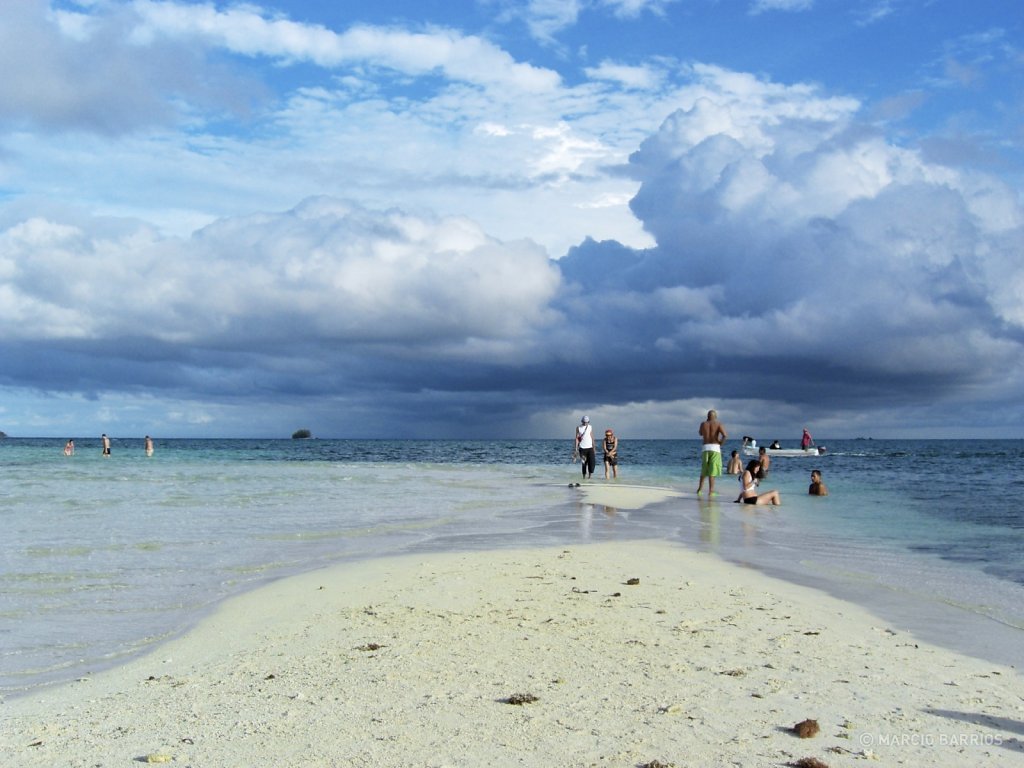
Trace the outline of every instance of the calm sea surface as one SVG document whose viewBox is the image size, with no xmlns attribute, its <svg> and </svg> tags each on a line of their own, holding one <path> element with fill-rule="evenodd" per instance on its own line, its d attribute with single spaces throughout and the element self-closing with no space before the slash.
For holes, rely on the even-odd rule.
<svg viewBox="0 0 1024 768">
<path fill-rule="evenodd" d="M 865 604 L 893 626 L 997 662 L 1024 665 L 1024 441 L 822 441 L 830 450 L 821 458 L 776 458 L 764 488 L 779 488 L 785 504 L 777 509 L 735 505 L 736 480 L 723 476 L 716 501 L 696 498 L 699 445 L 696 441 L 621 441 L 620 484 L 654 486 L 686 492 L 689 496 L 634 511 L 587 504 L 570 484 L 580 479 L 578 467 L 570 463 L 570 441 L 157 440 L 155 456 L 145 457 L 141 440 L 114 439 L 111 458 L 102 458 L 98 439 L 78 439 L 76 456 L 62 456 L 64 439 L 0 439 L 0 693 L 8 695 L 76 678 L 118 662 L 190 627 L 220 600 L 264 581 L 336 562 L 415 552 L 574 544 L 587 541 L 664 538 Z M 805 495 L 811 468 L 820 468 L 832 494 L 825 499 Z"/>
</svg>

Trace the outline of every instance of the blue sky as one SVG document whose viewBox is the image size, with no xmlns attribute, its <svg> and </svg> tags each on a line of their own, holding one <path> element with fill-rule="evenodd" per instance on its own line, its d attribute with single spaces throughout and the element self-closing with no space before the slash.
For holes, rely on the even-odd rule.
<svg viewBox="0 0 1024 768">
<path fill-rule="evenodd" d="M 302 426 L 323 437 L 554 437 L 568 435 L 583 412 L 626 437 L 693 437 L 706 409 L 716 407 L 733 433 L 797 438 L 803 425 L 831 437 L 1024 437 L 1024 20 L 1012 3 L 991 0 L 595 0 L 226 3 L 150 0 L 10 0 L 0 20 L 0 333 L 0 430 L 19 436 L 285 436 Z"/>
</svg>

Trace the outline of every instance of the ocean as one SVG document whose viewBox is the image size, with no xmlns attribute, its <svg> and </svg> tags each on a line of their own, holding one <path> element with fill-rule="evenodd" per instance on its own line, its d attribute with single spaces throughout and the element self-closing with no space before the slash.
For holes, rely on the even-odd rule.
<svg viewBox="0 0 1024 768">
<path fill-rule="evenodd" d="M 146 458 L 141 439 L 114 439 L 110 458 L 101 457 L 99 438 L 77 439 L 74 457 L 63 456 L 64 440 L 7 438 L 0 445 L 0 694 L 7 697 L 82 677 L 130 658 L 191 627 L 225 598 L 277 578 L 339 562 L 413 553 L 541 546 L 569 546 L 591 541 L 664 539 L 865 605 L 891 627 L 939 644 L 1019 668 L 1024 662 L 1024 514 L 1017 492 L 1024 491 L 1024 441 L 926 440 L 818 440 L 829 449 L 821 458 L 776 458 L 762 489 L 780 489 L 784 504 L 778 508 L 736 505 L 737 479 L 723 476 L 716 499 L 696 498 L 700 443 L 690 440 L 621 440 L 620 484 L 668 488 L 688 495 L 636 510 L 588 504 L 574 484 L 582 479 L 568 440 L 155 440 L 155 455 Z M 810 469 L 821 469 L 831 496 L 807 497 Z"/>
</svg>

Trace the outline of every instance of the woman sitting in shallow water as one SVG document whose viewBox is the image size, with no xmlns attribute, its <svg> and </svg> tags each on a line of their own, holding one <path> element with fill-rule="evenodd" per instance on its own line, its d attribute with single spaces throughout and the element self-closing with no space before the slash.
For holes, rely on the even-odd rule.
<svg viewBox="0 0 1024 768">
<path fill-rule="evenodd" d="M 781 505 L 781 496 L 777 490 L 772 490 L 761 494 L 757 493 L 758 486 L 759 462 L 755 458 L 748 462 L 746 469 L 740 477 L 741 492 L 736 501 L 753 505 Z"/>
</svg>

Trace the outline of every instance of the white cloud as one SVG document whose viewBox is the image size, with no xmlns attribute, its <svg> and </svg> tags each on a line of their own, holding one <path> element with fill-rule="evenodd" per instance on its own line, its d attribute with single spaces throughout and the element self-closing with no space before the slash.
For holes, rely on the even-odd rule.
<svg viewBox="0 0 1024 768">
<path fill-rule="evenodd" d="M 544 92 L 557 87 L 560 79 L 557 73 L 515 61 L 510 55 L 482 38 L 465 35 L 450 29 L 433 28 L 422 32 L 357 25 L 340 34 L 321 26 L 295 22 L 285 18 L 269 18 L 252 7 L 242 6 L 221 11 L 208 4 L 199 5 L 151 0 L 135 0 L 134 6 L 142 20 L 130 37 L 136 44 L 145 45 L 162 36 L 202 38 L 239 55 L 277 58 L 286 62 L 308 61 L 327 69 L 360 63 L 390 68 L 413 75 L 423 75 L 436 70 L 455 80 L 487 86 L 530 92 Z"/>
<path fill-rule="evenodd" d="M 781 11 L 785 12 L 798 11 L 805 11 L 811 9 L 814 5 L 814 0 L 753 0 L 751 7 L 751 13 L 760 13 L 774 11 Z"/>
<path fill-rule="evenodd" d="M 666 7 L 679 0 L 599 0 L 600 5 L 611 8 L 616 16 L 623 18 L 636 18 L 646 11 L 659 15 L 663 14 Z"/>
<path fill-rule="evenodd" d="M 584 7 L 581 0 L 529 0 L 521 11 L 533 36 L 541 40 L 550 41 L 560 31 L 569 26 L 575 24 Z"/>
<path fill-rule="evenodd" d="M 652 90 L 661 86 L 664 80 L 664 73 L 648 66 L 636 66 L 617 64 L 607 61 L 602 62 L 599 66 L 585 69 L 586 73 L 593 80 L 614 82 L 624 87 L 646 90 Z"/>
<path fill-rule="evenodd" d="M 524 3 L 506 2 L 506 17 L 522 19 L 533 37 L 543 43 L 554 44 L 559 33 L 577 24 L 584 13 L 610 12 L 614 18 L 622 20 L 633 20 L 648 12 L 659 16 L 664 14 L 666 8 L 679 0 L 528 0 Z"/>
<path fill-rule="evenodd" d="M 57 26 L 61 34 L 78 42 L 86 42 L 96 31 L 93 17 L 89 14 L 69 11 L 51 10 L 49 15 Z"/>
<path fill-rule="evenodd" d="M 260 90 L 249 78 L 227 72 L 224 67 L 205 60 L 201 52 L 160 44 L 145 49 L 125 44 L 125 34 L 136 20 L 131 4 L 99 3 L 91 13 L 50 10 L 46 0 L 18 0 L 5 6 L 0 35 L 0 126 L 43 131 L 89 131 L 111 136 L 128 133 L 141 128 L 174 123 L 184 115 L 210 110 L 222 116 L 243 111 Z"/>
<path fill-rule="evenodd" d="M 274 17 L 245 5 L 221 10 L 210 4 L 141 2 L 94 8 L 88 40 L 68 40 L 36 7 L 34 16 L 24 9 L 26 27 L 38 34 L 29 47 L 39 58 L 10 56 L 9 78 L 0 79 L 0 119 L 46 128 L 4 135 L 0 148 L 16 161 L 0 169 L 6 186 L 47 209 L 80 205 L 98 214 L 141 218 L 180 235 L 211 221 L 253 210 L 286 208 L 312 193 L 357 198 L 374 208 L 393 204 L 471 218 L 506 241 L 529 235 L 557 256 L 587 235 L 642 245 L 650 242 L 626 205 L 608 206 L 633 194 L 637 184 L 613 172 L 679 97 L 667 81 L 670 64 L 604 71 L 611 79 L 566 86 L 550 70 L 518 66 L 509 55 L 481 39 L 444 30 L 419 32 L 361 27 L 339 33 Z M 232 70 L 218 53 L 236 48 L 250 57 L 323 62 L 337 77 L 283 91 L 278 102 L 258 101 L 260 69 Z M 386 66 L 402 67 L 409 79 L 399 94 L 387 95 L 395 79 Z M 75 134 L 74 141 L 52 142 L 52 134 L 84 127 L 99 131 Z M 36 64 L 56 90 L 33 86 Z M 258 109 L 242 120 L 220 120 L 247 105 Z M 136 29 L 135 43 L 126 44 L 124 32 Z M 116 61 L 128 76 L 109 71 Z M 634 82 L 628 92 L 621 89 L 622 78 Z M 601 214 L 590 203 L 605 200 Z M 542 89 L 523 91 L 516 82 Z M 289 76 L 287 65 L 273 75 Z"/>
<path fill-rule="evenodd" d="M 115 338 L 125 333 L 192 345 L 297 344 L 314 341 L 444 344 L 453 349 L 472 340 L 523 338 L 556 319 L 548 306 L 558 288 L 559 276 L 542 249 L 528 242 L 500 243 L 466 219 L 427 219 L 398 212 L 375 212 L 327 199 L 315 199 L 287 213 L 256 215 L 214 223 L 187 241 L 159 236 L 145 226 L 109 232 L 99 222 L 93 231 L 35 218 L 0 232 L 0 288 L 6 299 L 0 312 L 0 332 L 7 339 Z"/>
</svg>

